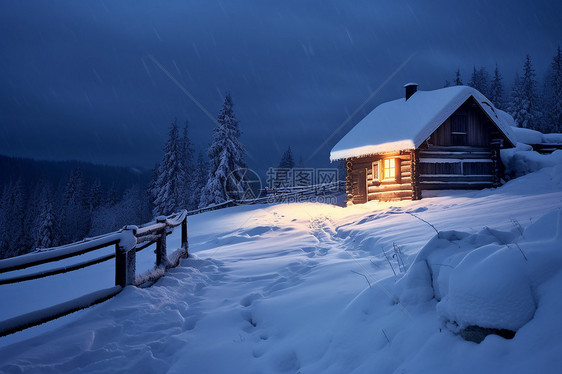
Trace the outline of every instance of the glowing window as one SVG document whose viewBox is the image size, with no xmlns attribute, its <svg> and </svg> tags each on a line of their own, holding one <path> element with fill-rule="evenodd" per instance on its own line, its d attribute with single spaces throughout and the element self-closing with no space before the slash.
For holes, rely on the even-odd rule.
<svg viewBox="0 0 562 374">
<path fill-rule="evenodd" d="M 383 167 L 383 171 L 384 179 L 395 179 L 395 167 L 396 163 L 395 159 L 388 159 L 388 158 L 384 160 Z"/>
</svg>

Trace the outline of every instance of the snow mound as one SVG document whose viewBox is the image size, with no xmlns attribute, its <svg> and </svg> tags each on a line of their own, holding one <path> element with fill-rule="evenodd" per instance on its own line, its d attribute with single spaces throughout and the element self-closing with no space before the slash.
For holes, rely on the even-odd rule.
<svg viewBox="0 0 562 374">
<path fill-rule="evenodd" d="M 562 134 L 560 133 L 552 133 L 550 134 L 543 134 L 543 142 L 548 143 L 562 143 Z"/>
<path fill-rule="evenodd" d="M 511 130 L 518 142 L 528 144 L 553 143 L 562 143 L 562 134 L 558 133 L 544 134 L 538 131 L 530 129 L 518 127 L 511 123 Z"/>
<path fill-rule="evenodd" d="M 512 130 L 518 142 L 528 144 L 538 144 L 543 142 L 543 134 L 538 131 L 526 128 L 522 128 L 514 126 L 512 126 Z"/>
<path fill-rule="evenodd" d="M 441 232 L 428 242 L 416 257 L 406 275 L 396 283 L 396 294 L 402 305 L 409 306 L 429 302 L 435 299 L 435 307 L 438 315 L 447 326 L 455 332 L 474 326 L 489 329 L 518 331 L 533 318 L 542 300 L 542 295 L 535 291 L 562 270 L 562 249 L 559 244 L 562 237 L 562 210 L 558 209 L 548 213 L 532 224 L 524 230 L 515 220 L 512 231 L 500 231 L 486 228 L 475 234 L 453 231 Z"/>
<path fill-rule="evenodd" d="M 546 167 L 554 166 L 558 164 L 562 164 L 562 151 L 558 150 L 550 154 L 541 154 L 534 152 L 531 145 L 536 144 L 558 144 L 562 143 L 562 134 L 552 133 L 554 134 L 544 134 L 538 131 L 525 128 L 520 128 L 515 126 L 511 126 L 511 130 L 517 140 L 516 148 L 503 149 L 500 151 L 503 164 L 506 166 L 506 175 L 511 178 L 514 178 L 534 172 Z"/>
<path fill-rule="evenodd" d="M 447 296 L 437 306 L 437 310 L 441 317 L 449 321 L 453 321 L 461 328 L 475 326 L 516 331 L 533 317 L 536 307 L 530 285 L 530 280 L 525 276 L 524 259 L 517 249 L 495 244 L 482 247 L 470 252 L 455 269 L 450 276 Z"/>
<path fill-rule="evenodd" d="M 562 150 L 557 150 L 550 154 L 540 154 L 534 151 L 527 149 L 527 145 L 521 143 L 517 143 L 517 147 L 512 149 L 501 150 L 502 161 L 506 167 L 505 174 L 513 179 L 539 170 L 544 168 L 558 165 L 562 165 Z"/>
<path fill-rule="evenodd" d="M 470 235 L 464 232 L 452 231 L 446 232 L 441 232 L 429 241 L 419 253 L 414 260 L 406 276 L 397 282 L 396 288 L 398 297 L 403 305 L 409 305 L 431 300 L 433 297 L 440 301 L 442 297 L 441 289 L 448 283 L 448 269 L 452 267 L 451 262 L 457 264 L 459 260 L 455 260 L 455 253 L 463 255 L 467 250 L 455 244 Z"/>
</svg>

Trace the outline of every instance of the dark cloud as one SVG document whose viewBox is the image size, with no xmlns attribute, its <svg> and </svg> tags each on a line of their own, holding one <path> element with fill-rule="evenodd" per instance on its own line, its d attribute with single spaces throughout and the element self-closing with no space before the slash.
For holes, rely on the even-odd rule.
<svg viewBox="0 0 562 374">
<path fill-rule="evenodd" d="M 5 0 L 0 7 L 0 153 L 51 159 L 80 159 L 103 163 L 149 167 L 158 160 L 169 123 L 176 117 L 181 121 L 189 118 L 195 143 L 203 150 L 210 139 L 213 122 L 152 62 L 151 55 L 213 115 L 217 112 L 226 89 L 232 92 L 244 135 L 242 139 L 254 159 L 249 164 L 260 169 L 276 164 L 283 150 L 290 144 L 296 155 L 305 159 L 401 64 L 413 54 L 413 58 L 310 162 L 316 164 L 327 163 L 329 148 L 363 115 L 379 103 L 402 95 L 402 83 L 415 80 L 425 89 L 439 88 L 460 67 L 466 82 L 474 65 L 484 65 L 490 70 L 498 63 L 508 84 L 527 53 L 532 54 L 540 79 L 562 37 L 562 5 L 553 1 L 525 2 L 506 2 L 394 1 L 390 2 L 313 0 L 309 1 L 134 1 L 90 2 L 58 1 L 50 2 Z"/>
</svg>

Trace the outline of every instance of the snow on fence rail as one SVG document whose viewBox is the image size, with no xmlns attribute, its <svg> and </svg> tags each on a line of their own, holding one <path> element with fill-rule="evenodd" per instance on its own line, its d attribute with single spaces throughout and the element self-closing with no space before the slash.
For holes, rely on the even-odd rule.
<svg viewBox="0 0 562 374">
<path fill-rule="evenodd" d="M 232 206 L 284 201 L 299 196 L 324 195 L 338 191 L 346 183 L 342 181 L 336 182 L 303 187 L 270 189 L 266 191 L 267 196 L 254 199 L 240 200 L 231 200 L 190 211 L 185 210 L 169 216 L 161 216 L 152 221 L 139 226 L 129 225 L 118 231 L 86 239 L 81 241 L 11 258 L 0 260 L 0 274 L 20 270 L 77 256 L 111 246 L 115 246 L 115 252 L 67 266 L 62 266 L 29 274 L 0 279 L 0 285 L 12 284 L 46 277 L 73 271 L 104 262 L 115 258 L 115 287 L 99 290 L 60 304 L 14 317 L 0 322 L 0 337 L 8 335 L 55 319 L 102 302 L 118 294 L 124 286 L 136 284 L 136 253 L 156 242 L 156 267 L 164 270 L 177 265 L 181 257 L 185 257 L 188 253 L 187 230 L 187 216 Z M 171 229 L 181 225 L 181 253 L 171 261 L 167 258 L 166 237 L 171 233 Z"/>
</svg>

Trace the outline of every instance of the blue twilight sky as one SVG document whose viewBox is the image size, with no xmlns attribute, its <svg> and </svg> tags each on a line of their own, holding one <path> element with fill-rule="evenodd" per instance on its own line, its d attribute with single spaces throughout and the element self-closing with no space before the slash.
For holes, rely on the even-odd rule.
<svg viewBox="0 0 562 374">
<path fill-rule="evenodd" d="M 422 89 L 441 88 L 459 67 L 466 83 L 475 64 L 492 71 L 497 62 L 508 86 L 529 52 L 541 81 L 562 38 L 562 1 L 373 1 L 292 0 L 76 1 L 25 1 L 3 0 L 0 4 L 0 154 L 57 160 L 75 159 L 108 164 L 151 168 L 159 159 L 171 120 L 189 121 L 194 142 L 199 149 L 207 148 L 214 124 L 174 81 L 186 89 L 205 109 L 215 117 L 226 89 L 231 91 L 243 134 L 242 139 L 250 154 L 248 165 L 260 170 L 277 165 L 281 153 L 289 146 L 311 166 L 327 164 L 329 151 L 342 135 L 378 104 L 403 95 L 403 83 L 416 80 Z M 369 98 L 361 110 L 349 118 Z M 171 74 L 172 80 L 157 64 Z M 344 123 L 340 131 L 330 137 Z"/>
</svg>

